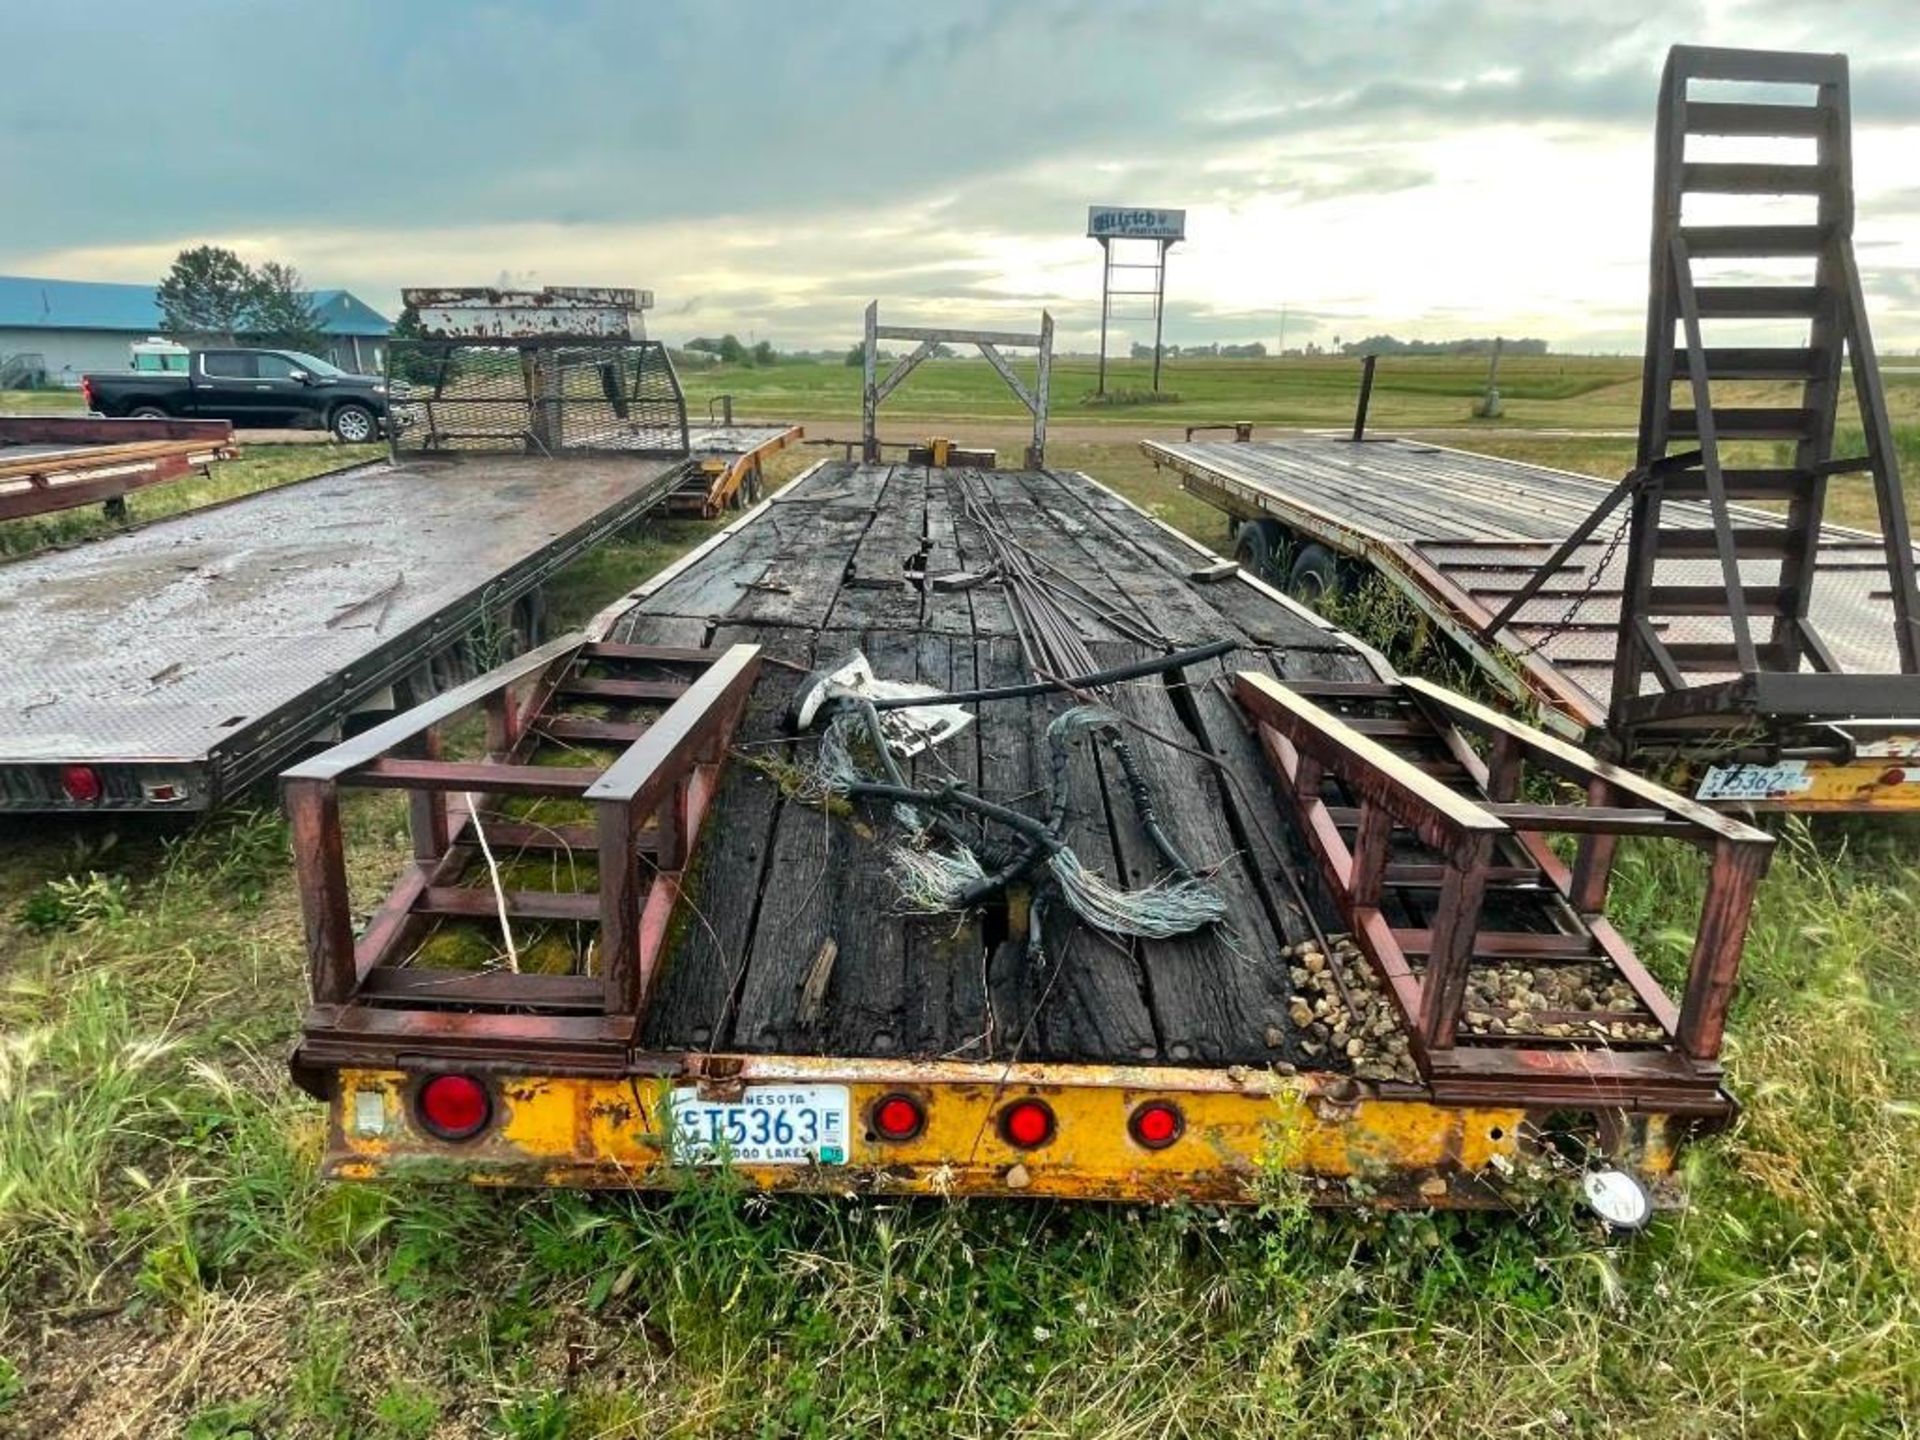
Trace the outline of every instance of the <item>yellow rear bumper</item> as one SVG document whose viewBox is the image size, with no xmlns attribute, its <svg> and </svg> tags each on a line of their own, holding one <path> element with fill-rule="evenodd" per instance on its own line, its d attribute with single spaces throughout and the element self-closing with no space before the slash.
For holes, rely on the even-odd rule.
<svg viewBox="0 0 1920 1440">
<path fill-rule="evenodd" d="M 717 1060 L 695 1055 L 687 1063 L 707 1078 L 663 1074 L 613 1079 L 515 1075 L 491 1077 L 496 1123 L 474 1140 L 452 1143 L 433 1138 L 414 1118 L 410 1093 L 419 1077 L 388 1070 L 341 1070 L 332 1085 L 326 1171 L 338 1179 L 367 1180 L 414 1175 L 509 1186 L 664 1188 L 685 1181 L 690 1170 L 669 1160 L 664 1108 L 673 1086 L 700 1083 L 704 1098 L 731 1099 L 743 1083 L 847 1084 L 852 1096 L 852 1134 L 844 1165 L 733 1165 L 736 1175 L 754 1187 L 848 1193 L 1037 1196 L 1138 1201 L 1257 1202 L 1265 1186 L 1288 1176 L 1323 1203 L 1472 1206 L 1502 1203 L 1516 1181 L 1541 1172 L 1540 1118 L 1510 1106 L 1438 1106 L 1407 1087 L 1388 1095 L 1338 1076 L 1284 1076 L 1268 1072 L 1029 1064 L 1013 1066 L 774 1057 Z M 1670 1172 L 1678 1121 L 1658 1114 L 1599 1116 L 1596 1132 L 1613 1161 L 1655 1185 Z M 1003 1107 L 1027 1095 L 1045 1100 L 1058 1122 L 1051 1144 L 1023 1152 L 1002 1139 L 995 1122 Z M 867 1116 L 880 1097 L 908 1093 L 925 1106 L 926 1127 L 911 1140 L 890 1144 L 873 1134 Z M 1165 1149 L 1148 1149 L 1129 1134 L 1128 1115 L 1148 1099 L 1173 1101 L 1185 1118 L 1183 1134 Z"/>
</svg>

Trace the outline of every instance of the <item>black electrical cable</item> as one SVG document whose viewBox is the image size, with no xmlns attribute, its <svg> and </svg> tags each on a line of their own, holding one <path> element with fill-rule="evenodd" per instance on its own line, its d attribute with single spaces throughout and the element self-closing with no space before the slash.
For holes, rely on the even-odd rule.
<svg viewBox="0 0 1920 1440">
<path fill-rule="evenodd" d="M 888 710 L 943 703 L 971 703 L 1030 697 L 1076 689 L 1093 689 L 1106 685 L 1154 675 L 1200 663 L 1239 649 L 1240 641 L 1222 639 L 1194 648 L 1078 676 L 960 692 L 875 699 L 870 702 L 876 710 Z"/>
</svg>

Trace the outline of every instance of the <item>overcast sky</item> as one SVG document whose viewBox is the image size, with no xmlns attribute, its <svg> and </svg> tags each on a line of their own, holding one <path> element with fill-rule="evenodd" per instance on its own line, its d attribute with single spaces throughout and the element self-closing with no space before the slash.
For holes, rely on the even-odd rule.
<svg viewBox="0 0 1920 1440">
<path fill-rule="evenodd" d="M 896 322 L 1007 323 L 1050 306 L 1068 347 L 1090 347 L 1098 328 L 1099 248 L 1084 236 L 1088 203 L 1186 207 L 1189 233 L 1168 267 L 1168 339 L 1278 340 L 1284 307 L 1288 345 L 1387 331 L 1406 337 L 1534 333 L 1568 349 L 1637 349 L 1644 305 L 1654 103 L 1661 60 L 1671 42 L 1839 50 L 1852 54 L 1859 253 L 1881 348 L 1920 346 L 1920 0 L 1290 0 L 1149 4 L 1126 0 L 633 3 L 197 0 L 119 7 L 0 0 L 0 273 L 155 281 L 180 247 L 208 241 L 295 264 L 314 286 L 345 286 L 391 315 L 401 285 L 522 282 L 648 285 L 659 297 L 652 332 L 673 339 L 731 329 L 790 347 L 848 343 L 870 297 Z"/>
</svg>

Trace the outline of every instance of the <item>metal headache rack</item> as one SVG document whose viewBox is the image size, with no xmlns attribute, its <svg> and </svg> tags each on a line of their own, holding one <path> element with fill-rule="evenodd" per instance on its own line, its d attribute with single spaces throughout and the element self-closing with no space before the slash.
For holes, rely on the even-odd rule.
<svg viewBox="0 0 1920 1440">
<path fill-rule="evenodd" d="M 1811 719 L 1920 715 L 1920 598 L 1894 447 L 1853 250 L 1853 189 L 1846 57 L 1677 47 L 1670 54 L 1660 96 L 1651 273 L 1638 468 L 1603 510 L 1632 494 L 1612 702 L 1615 732 L 1712 722 L 1743 714 Z M 1849 673 L 1810 616 L 1828 480 L 1853 472 L 1870 476 L 1882 531 L 1882 583 L 1891 605 L 1899 675 Z M 1729 383 L 1758 381 L 1797 385 L 1792 402 L 1761 407 L 1724 404 L 1716 393 Z M 1695 158 L 1702 144 L 1772 142 L 1802 152 L 1791 162 Z M 1864 433 L 1863 454 L 1836 455 L 1836 413 L 1850 374 Z M 1784 502 L 1786 526 L 1753 526 L 1729 507 L 1738 500 Z M 1800 328 L 1805 339 L 1787 346 L 1737 343 L 1751 322 Z M 1712 85 L 1771 86 L 1789 102 L 1702 98 Z M 1752 442 L 1791 442 L 1788 464 L 1763 464 L 1726 450 Z M 1669 581 L 1676 561 L 1716 561 L 1718 585 Z M 1705 502 L 1709 526 L 1666 524 L 1668 500 Z M 1740 278 L 1723 283 L 1702 271 L 1730 263 Z M 1747 283 L 1756 270 L 1776 279 L 1794 283 Z"/>
<path fill-rule="evenodd" d="M 628 453 L 656 458 L 685 456 L 691 449 L 684 394 L 664 344 L 630 336 L 631 316 L 638 313 L 638 292 L 626 290 L 558 290 L 507 292 L 477 289 L 422 289 L 402 292 L 425 334 L 418 338 L 395 338 L 388 347 L 392 446 L 395 455 L 420 452 L 509 451 L 550 456 Z"/>
</svg>

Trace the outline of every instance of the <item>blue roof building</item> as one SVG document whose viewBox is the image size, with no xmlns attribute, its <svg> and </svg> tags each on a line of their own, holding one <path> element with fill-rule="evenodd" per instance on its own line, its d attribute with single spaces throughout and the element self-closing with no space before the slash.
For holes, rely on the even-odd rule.
<svg viewBox="0 0 1920 1440">
<path fill-rule="evenodd" d="M 83 371 L 125 369 L 129 363 L 128 344 L 158 334 L 161 321 L 156 287 L 149 285 L 64 280 L 0 275 L 0 388 L 17 383 L 28 370 L 41 369 L 52 383 L 77 385 Z M 328 341 L 322 356 L 343 369 L 377 373 L 384 365 L 384 339 L 391 333 L 392 323 L 345 289 L 324 289 L 310 292 Z"/>
</svg>

